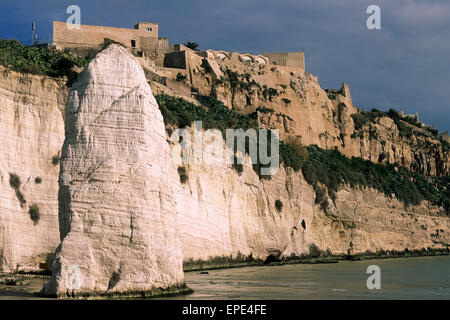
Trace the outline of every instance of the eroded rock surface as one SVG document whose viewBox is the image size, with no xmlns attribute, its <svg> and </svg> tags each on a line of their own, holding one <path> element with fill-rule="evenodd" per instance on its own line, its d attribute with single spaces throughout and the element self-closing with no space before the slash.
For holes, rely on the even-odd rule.
<svg viewBox="0 0 450 320">
<path fill-rule="evenodd" d="M 170 160 L 169 148 L 166 142 L 163 119 L 140 65 L 123 47 L 111 45 L 93 60 L 70 91 L 67 113 L 66 139 L 63 146 L 59 184 L 59 220 L 61 243 L 57 250 L 52 277 L 42 293 L 51 296 L 60 296 L 68 292 L 77 294 L 92 293 L 120 293 L 150 291 L 159 288 L 167 288 L 183 284 L 182 259 L 181 245 L 177 230 L 177 212 L 173 196 L 179 185 L 177 173 Z"/>
<path fill-rule="evenodd" d="M 219 161 L 198 164 L 192 163 L 184 165 L 188 178 L 178 196 L 178 203 L 181 213 L 178 221 L 183 243 L 184 260 L 194 260 L 213 261 L 218 257 L 251 257 L 264 260 L 271 255 L 282 257 L 296 256 L 309 253 L 309 248 L 313 244 L 323 251 L 328 251 L 334 254 L 359 254 L 368 251 L 374 252 L 380 250 L 420 250 L 424 248 L 447 249 L 450 242 L 450 218 L 445 215 L 443 209 L 424 201 L 418 205 L 411 205 L 407 207 L 397 198 L 390 198 L 374 189 L 342 185 L 337 193 L 335 203 L 328 197 L 329 207 L 325 210 L 315 202 L 316 195 L 313 187 L 306 182 L 301 171 L 297 172 L 290 168 L 281 167 L 269 180 L 260 179 L 253 169 L 247 156 L 243 170 L 240 174 L 229 165 Z M 277 210 L 275 203 L 278 199 L 283 205 L 282 210 Z M 174 155 L 178 155 L 178 148 L 173 144 Z M 206 143 L 202 149 L 206 151 Z"/>
<path fill-rule="evenodd" d="M 23 74 L 0 67 L 0 272 L 26 271 L 38 269 L 40 263 L 51 262 L 53 254 L 59 242 L 58 231 L 58 202 L 57 197 L 58 187 L 59 157 L 64 138 L 64 111 L 67 101 L 67 90 L 64 81 L 43 76 Z M 17 181 L 11 184 L 11 177 Z"/>
</svg>

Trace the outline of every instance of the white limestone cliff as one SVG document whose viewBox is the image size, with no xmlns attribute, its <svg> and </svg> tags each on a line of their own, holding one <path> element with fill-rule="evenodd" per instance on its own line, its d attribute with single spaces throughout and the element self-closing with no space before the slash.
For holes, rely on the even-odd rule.
<svg viewBox="0 0 450 320">
<path fill-rule="evenodd" d="M 368 188 L 352 188 L 343 185 L 337 193 L 335 203 L 329 198 L 329 208 L 325 212 L 315 201 L 315 192 L 312 186 L 308 184 L 301 173 L 282 166 L 270 180 L 261 180 L 254 171 L 247 156 L 243 171 L 241 175 L 228 164 L 218 161 L 212 163 L 184 164 L 188 178 L 178 196 L 180 216 L 178 222 L 182 237 L 184 260 L 205 261 L 224 256 L 235 258 L 245 256 L 265 260 L 268 256 L 283 257 L 296 256 L 309 253 L 309 247 L 313 244 L 323 251 L 329 251 L 336 255 L 356 254 L 381 250 L 420 250 L 424 248 L 447 249 L 450 242 L 450 218 L 443 214 L 441 209 L 425 201 L 418 205 L 405 208 L 402 202 L 395 198 L 391 199 L 376 190 Z M 281 211 L 276 210 L 275 200 L 280 200 L 283 204 Z M 172 143 L 173 154 L 178 154 L 176 144 Z M 207 150 L 204 140 L 203 150 Z"/>
<path fill-rule="evenodd" d="M 125 49 L 117 45 L 111 45 L 94 59 L 71 89 L 66 113 L 67 117 L 66 136 L 62 151 L 59 198 L 59 219 L 61 243 L 57 250 L 52 277 L 42 292 L 48 296 L 60 296 L 66 294 L 95 294 L 145 292 L 184 285 L 181 244 L 177 229 L 177 213 L 173 193 L 177 193 L 178 177 L 175 168 L 171 165 L 169 147 L 166 142 L 163 119 L 140 65 Z"/>
<path fill-rule="evenodd" d="M 447 248 L 450 241 L 450 218 L 438 214 L 440 210 L 427 202 L 404 209 L 402 202 L 370 189 L 353 189 L 344 185 L 337 194 L 336 202 L 326 213 L 314 202 L 315 192 L 301 174 L 282 167 L 270 181 L 260 180 L 248 163 L 241 176 L 228 165 L 218 163 L 193 165 L 185 165 L 189 179 L 182 185 L 170 158 L 162 118 L 139 64 L 121 48 L 112 46 L 95 59 L 71 90 L 67 111 L 66 139 L 62 155 L 59 224 L 57 202 L 59 164 L 52 165 L 52 156 L 58 156 L 64 139 L 64 117 L 61 112 L 66 107 L 67 93 L 62 81 L 7 71 L 0 74 L 0 160 L 0 270 L 37 269 L 40 262 L 47 260 L 61 241 L 51 281 L 43 291 L 48 295 L 63 295 L 77 289 L 79 293 L 145 291 L 160 287 L 165 288 L 184 282 L 180 261 L 192 259 L 206 260 L 212 257 L 248 255 L 262 259 L 272 254 L 285 256 L 307 253 L 310 244 L 314 243 L 322 250 L 330 249 L 332 253 L 362 253 L 366 251 L 435 248 Z M 331 102 L 316 82 L 295 75 L 299 80 L 292 84 L 294 93 L 307 97 L 303 105 L 281 105 L 290 111 L 289 115 L 309 125 L 298 127 L 305 143 L 317 143 L 325 148 L 338 144 L 339 131 L 332 126 L 334 106 L 350 98 L 339 96 Z M 17 174 L 23 182 L 18 189 L 27 201 L 22 208 L 15 189 L 10 186 L 9 173 Z M 352 130 L 351 109 L 341 114 L 342 123 L 348 123 L 347 140 Z M 37 203 L 41 214 L 37 223 L 30 219 L 29 207 Z M 335 141 L 329 144 L 320 138 L 326 130 Z M 275 209 L 275 200 L 281 200 L 284 205 L 280 213 Z M 80 281 L 68 282 L 79 269 Z M 272 120 L 267 118 L 267 127 L 272 127 Z M 373 158 L 381 151 L 374 148 Z M 280 82 L 276 78 L 269 88 Z M 288 121 L 286 131 L 291 129 Z"/>
<path fill-rule="evenodd" d="M 58 160 L 64 137 L 64 109 L 66 105 L 67 91 L 64 81 L 42 76 L 23 74 L 0 67 L 0 272 L 6 272 L 36 270 L 41 262 L 51 262 L 53 253 L 59 242 L 58 231 L 58 205 L 57 201 L 59 164 Z M 12 187 L 10 183 L 10 175 L 16 175 L 21 182 L 19 187 Z M 31 220 L 30 211 L 34 206 L 35 214 Z"/>
</svg>

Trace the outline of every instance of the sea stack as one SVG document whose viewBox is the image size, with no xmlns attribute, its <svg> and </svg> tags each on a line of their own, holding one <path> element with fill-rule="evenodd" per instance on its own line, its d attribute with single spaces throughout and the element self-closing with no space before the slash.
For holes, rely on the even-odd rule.
<svg viewBox="0 0 450 320">
<path fill-rule="evenodd" d="M 113 44 L 98 54 L 71 89 L 66 114 L 66 135 L 62 151 L 59 181 L 59 224 L 61 243 L 57 249 L 50 282 L 43 288 L 42 294 L 46 296 L 71 296 L 139 294 L 150 295 L 157 291 L 181 291 L 185 289 L 182 265 L 183 256 L 177 225 L 177 211 L 174 196 L 179 186 L 177 172 L 171 161 L 169 147 L 166 140 L 163 118 L 141 67 L 136 59 L 123 47 Z"/>
</svg>

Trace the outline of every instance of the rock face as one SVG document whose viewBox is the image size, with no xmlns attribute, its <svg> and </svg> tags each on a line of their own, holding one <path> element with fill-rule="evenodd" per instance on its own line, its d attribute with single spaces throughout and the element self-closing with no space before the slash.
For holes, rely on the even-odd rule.
<svg viewBox="0 0 450 320">
<path fill-rule="evenodd" d="M 182 285 L 184 281 L 181 244 L 177 229 L 177 214 L 175 201 L 172 195 L 178 193 L 179 179 L 170 159 L 169 148 L 165 140 L 165 131 L 162 117 L 140 65 L 123 47 L 111 45 L 93 60 L 70 91 L 67 113 L 66 139 L 63 146 L 59 184 L 59 226 L 61 243 L 56 252 L 52 278 L 44 288 L 43 295 L 60 296 L 67 293 L 82 294 L 124 293 L 149 291 Z"/>
<path fill-rule="evenodd" d="M 188 179 L 183 186 L 170 158 L 162 118 L 139 64 L 121 48 L 112 46 L 97 57 L 73 87 L 65 114 L 68 94 L 63 80 L 22 74 L 0 69 L 0 271 L 36 270 L 40 262 L 50 261 L 59 243 L 53 277 L 43 292 L 48 295 L 62 295 L 73 289 L 78 293 L 144 291 L 159 287 L 166 288 L 183 282 L 181 261 L 192 259 L 206 260 L 212 257 L 249 255 L 263 259 L 269 255 L 288 255 L 307 253 L 312 243 L 335 254 L 396 249 L 446 248 L 450 242 L 450 220 L 427 202 L 406 208 L 398 201 L 370 189 L 353 189 L 343 186 L 326 212 L 315 203 L 315 192 L 301 174 L 282 167 L 270 181 L 260 180 L 247 163 L 241 176 L 228 165 L 219 163 L 185 165 Z M 448 174 L 449 153 L 432 137 L 416 136 L 409 140 L 401 138 L 392 119 L 384 117 L 362 127 L 357 137 L 351 137 L 355 130 L 351 114 L 355 113 L 347 86 L 337 92 L 324 92 L 314 76 L 280 67 L 266 66 L 260 69 L 245 65 L 233 55 L 230 61 L 218 62 L 220 67 L 248 73 L 262 88 L 253 85 L 251 91 L 238 87 L 232 92 L 229 83 L 214 84 L 210 75 L 205 75 L 199 58 L 198 66 L 189 73 L 200 93 L 209 94 L 214 88 L 217 96 L 232 108 L 248 113 L 256 111 L 256 106 L 274 108 L 273 112 L 258 112 L 259 123 L 264 127 L 280 129 L 280 135 L 299 135 L 304 144 L 315 143 L 324 148 L 336 147 L 348 156 L 355 155 L 377 162 L 381 153 L 386 153 L 385 161 L 402 163 L 425 174 Z M 40 219 L 31 220 L 30 210 L 34 204 L 39 208 Z M 10 182 L 10 174 L 18 175 L 22 184 L 13 188 Z M 264 97 L 264 87 L 277 89 L 277 95 Z M 58 187 L 58 157 L 62 156 L 62 168 Z M 66 138 L 62 154 L 60 150 L 64 140 L 64 120 L 66 116 Z M 280 213 L 275 207 L 275 200 L 283 201 Z M 58 189 L 60 207 L 58 224 Z"/>
<path fill-rule="evenodd" d="M 64 110 L 67 100 L 67 89 L 64 81 L 46 77 L 19 73 L 0 67 L 0 272 L 9 272 L 21 270 L 35 270 L 43 262 L 51 262 L 53 253 L 59 242 L 58 233 L 58 206 L 57 197 L 58 187 L 57 178 L 59 170 L 59 157 L 64 138 Z M 11 186 L 11 175 L 15 175 L 20 181 L 20 185 Z"/>
<path fill-rule="evenodd" d="M 210 72 L 204 68 L 203 59 L 194 52 L 186 52 L 187 70 L 187 84 L 197 89 L 200 94 L 214 96 L 228 107 L 242 113 L 248 114 L 264 108 L 265 112 L 258 112 L 258 122 L 261 127 L 280 130 L 280 137 L 293 136 L 299 137 L 304 145 L 316 144 L 320 147 L 326 149 L 336 148 L 348 157 L 355 156 L 375 162 L 396 162 L 413 171 L 426 175 L 448 175 L 450 170 L 450 149 L 441 143 L 437 137 L 431 135 L 424 130 L 413 127 L 415 134 L 410 137 L 402 136 L 396 124 L 387 116 L 378 118 L 374 121 L 364 124 L 362 128 L 356 129 L 352 116 L 359 112 L 352 102 L 349 87 L 344 84 L 340 90 L 323 90 L 318 81 L 318 78 L 300 69 L 283 66 L 265 65 L 243 61 L 238 53 L 234 52 L 222 59 L 207 59 L 209 64 L 215 66 Z M 174 95 L 168 88 L 161 90 L 161 83 L 155 84 L 155 79 L 150 79 L 154 88 L 163 93 Z M 172 80 L 176 79 L 177 72 L 173 71 Z M 158 71 L 166 75 L 167 69 Z M 168 86 L 168 76 L 163 83 Z M 221 75 L 213 69 L 221 69 Z"/>
<path fill-rule="evenodd" d="M 235 258 L 250 255 L 254 258 L 264 259 L 271 255 L 276 256 L 284 256 L 308 254 L 310 245 L 314 244 L 323 251 L 329 250 L 334 254 L 354 254 L 380 250 L 419 250 L 423 248 L 448 248 L 450 241 L 450 218 L 445 216 L 440 208 L 431 205 L 425 201 L 419 205 L 406 208 L 398 199 L 390 199 L 376 190 L 343 186 L 336 195 L 335 203 L 329 198 L 330 207 L 324 211 L 315 201 L 315 191 L 305 180 L 301 172 L 295 172 L 290 168 L 282 168 L 269 180 L 260 180 L 246 159 L 243 172 L 239 174 L 228 165 L 217 162 L 210 164 L 185 164 L 188 181 L 184 184 L 178 200 L 181 214 L 178 220 L 183 242 L 183 251 L 185 260 L 208 260 L 212 258 L 227 256 Z M 279 199 L 283 205 L 281 212 L 277 210 L 275 203 Z"/>
</svg>

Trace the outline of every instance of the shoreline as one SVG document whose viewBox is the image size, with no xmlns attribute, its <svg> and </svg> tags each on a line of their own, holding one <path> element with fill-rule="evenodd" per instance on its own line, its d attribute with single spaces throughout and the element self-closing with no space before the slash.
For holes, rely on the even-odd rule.
<svg viewBox="0 0 450 320">
<path fill-rule="evenodd" d="M 217 263 L 211 262 L 218 258 L 213 258 L 207 261 L 188 261 L 187 265 L 183 267 L 184 272 L 197 272 L 201 271 L 225 269 L 260 266 L 276 266 L 294 264 L 320 264 L 339 263 L 339 261 L 361 261 L 368 260 L 391 259 L 438 256 L 445 256 L 450 255 L 450 251 L 448 247 L 447 248 L 437 249 L 430 248 L 419 250 L 387 251 L 368 252 L 349 255 L 342 254 L 340 255 L 326 255 L 323 253 L 317 256 L 311 256 L 307 255 L 290 257 L 285 257 L 280 259 L 269 261 L 264 261 L 259 259 L 248 261 L 237 260 L 236 262 L 230 261 L 223 263 Z"/>
<path fill-rule="evenodd" d="M 68 294 L 62 294 L 56 297 L 47 297 L 49 298 L 53 298 L 56 300 L 141 300 L 157 298 L 169 297 L 182 296 L 191 294 L 195 291 L 188 287 L 186 283 L 178 284 L 165 288 L 158 288 L 150 290 L 143 291 L 113 292 L 79 292 L 72 295 Z"/>
<path fill-rule="evenodd" d="M 242 256 L 239 260 L 233 260 L 229 257 L 220 257 L 212 258 L 207 261 L 188 261 L 188 265 L 183 267 L 183 272 L 197 272 L 206 274 L 208 270 L 213 270 L 228 269 L 259 266 L 278 266 L 298 264 L 323 264 L 338 263 L 341 261 L 356 261 L 390 259 L 412 258 L 425 257 L 449 256 L 450 252 L 449 247 L 440 249 L 432 249 L 393 251 L 386 251 L 368 252 L 351 255 L 327 255 L 322 251 L 319 256 L 304 255 L 296 257 L 287 257 L 276 260 L 273 257 L 265 261 Z M 28 272 L 21 271 L 13 273 L 0 273 L 0 283 L 1 291 L 0 298 L 5 297 L 8 299 L 36 299 L 65 300 L 118 300 L 141 299 L 148 299 L 181 296 L 187 296 L 195 292 L 186 283 L 175 285 L 165 289 L 157 288 L 153 290 L 143 292 L 141 291 L 117 293 L 84 293 L 80 292 L 72 296 L 64 294 L 57 297 L 43 297 L 36 291 L 31 291 L 30 283 L 32 280 L 45 282 L 49 280 L 50 276 L 48 272 L 42 271 L 38 272 L 34 271 Z"/>
</svg>

